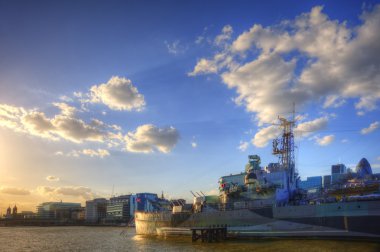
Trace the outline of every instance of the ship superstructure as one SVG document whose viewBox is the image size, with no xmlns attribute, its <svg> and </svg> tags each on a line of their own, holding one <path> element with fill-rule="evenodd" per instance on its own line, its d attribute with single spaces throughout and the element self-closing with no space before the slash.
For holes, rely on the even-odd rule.
<svg viewBox="0 0 380 252">
<path fill-rule="evenodd" d="M 257 155 L 248 155 L 248 162 L 243 172 L 221 177 L 219 181 L 219 197 L 200 195 L 194 195 L 194 201 L 190 208 L 183 206 L 184 211 L 179 211 L 177 207 L 171 211 L 167 209 L 154 213 L 137 212 L 135 215 L 136 229 L 137 234 L 151 234 L 156 235 L 171 229 L 188 230 L 193 227 L 227 227 L 228 232 L 245 236 L 258 236 L 262 237 L 271 236 L 283 236 L 344 237 L 363 237 L 380 238 L 380 196 L 379 189 L 380 181 L 373 178 L 366 160 L 362 161 L 357 178 L 352 178 L 333 186 L 328 190 L 321 190 L 311 193 L 299 187 L 299 179 L 295 164 L 294 149 L 294 132 L 295 122 L 294 118 L 290 120 L 279 116 L 279 126 L 283 129 L 280 137 L 273 140 L 273 154 L 279 157 L 278 163 L 271 163 L 264 167 L 261 166 L 261 158 Z M 346 191 L 351 193 L 345 195 Z"/>
<path fill-rule="evenodd" d="M 279 116 L 280 124 L 277 124 L 282 127 L 282 136 L 273 140 L 273 154 L 278 156 L 279 162 L 269 164 L 264 170 L 261 166 L 261 158 L 257 155 L 249 155 L 248 162 L 243 173 L 226 176 L 222 177 L 219 181 L 219 186 L 221 201 L 222 204 L 233 203 L 231 202 L 241 201 L 242 198 L 246 200 L 264 200 L 263 205 L 286 205 L 294 196 L 297 189 L 298 179 L 298 175 L 295 169 L 294 146 L 294 138 L 293 129 L 295 124 L 294 120 L 288 120 Z"/>
</svg>

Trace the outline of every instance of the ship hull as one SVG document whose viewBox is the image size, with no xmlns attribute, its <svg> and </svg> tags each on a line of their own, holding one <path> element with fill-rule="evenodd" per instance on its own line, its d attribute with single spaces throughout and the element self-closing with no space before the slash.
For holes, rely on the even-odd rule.
<svg viewBox="0 0 380 252">
<path fill-rule="evenodd" d="M 148 213 L 136 213 L 136 233 L 146 235 L 157 235 L 160 229 L 175 228 L 208 227 L 222 227 L 226 226 L 230 236 L 267 237 L 344 237 L 380 238 L 380 201 L 370 201 L 368 202 L 344 202 L 319 205 L 288 206 L 278 207 L 265 207 L 257 208 L 237 209 L 225 211 L 210 211 L 198 213 L 177 215 L 170 212 Z"/>
</svg>

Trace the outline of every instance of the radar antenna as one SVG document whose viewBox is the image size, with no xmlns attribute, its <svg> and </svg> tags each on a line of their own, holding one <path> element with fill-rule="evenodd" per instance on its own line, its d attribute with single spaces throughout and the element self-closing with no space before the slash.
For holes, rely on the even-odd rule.
<svg viewBox="0 0 380 252">
<path fill-rule="evenodd" d="M 273 149 L 272 154 L 279 156 L 279 162 L 282 168 L 287 170 L 290 174 L 290 182 L 293 183 L 297 176 L 295 169 L 294 143 L 294 137 L 293 130 L 295 126 L 295 116 L 294 103 L 293 106 L 293 115 L 291 121 L 283 117 L 278 116 L 280 123 L 276 124 L 282 128 L 282 136 L 278 138 L 273 140 Z"/>
</svg>

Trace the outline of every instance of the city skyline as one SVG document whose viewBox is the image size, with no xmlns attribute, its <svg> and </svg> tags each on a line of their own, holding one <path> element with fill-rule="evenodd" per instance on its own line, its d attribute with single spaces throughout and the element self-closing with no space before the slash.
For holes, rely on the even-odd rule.
<svg viewBox="0 0 380 252">
<path fill-rule="evenodd" d="M 330 174 L 331 165 L 341 163 L 352 169 L 365 156 L 375 172 L 380 172 L 379 132 L 380 66 L 380 52 L 378 28 L 380 24 L 380 1 L 348 1 L 343 5 L 336 2 L 311 1 L 306 3 L 291 1 L 269 1 L 265 3 L 214 1 L 206 2 L 196 1 L 176 3 L 169 1 L 113 1 L 109 3 L 98 1 L 58 2 L 52 3 L 48 1 L 22 2 L 0 1 L 0 209 L 4 213 L 9 204 L 16 204 L 21 210 L 34 210 L 40 202 L 57 201 L 81 202 L 98 197 L 144 192 L 163 193 L 169 198 L 191 198 L 190 190 L 217 193 L 217 180 L 222 176 L 243 171 L 249 154 L 260 154 L 263 166 L 278 160 L 271 154 L 271 140 L 280 133 L 274 124 L 278 115 L 290 117 L 294 103 L 297 117 L 296 140 L 296 156 L 297 168 L 302 178 Z"/>
</svg>

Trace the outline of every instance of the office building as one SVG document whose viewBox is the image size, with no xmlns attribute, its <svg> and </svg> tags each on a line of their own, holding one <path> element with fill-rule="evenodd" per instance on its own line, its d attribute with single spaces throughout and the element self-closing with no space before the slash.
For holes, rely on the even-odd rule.
<svg viewBox="0 0 380 252">
<path fill-rule="evenodd" d="M 86 201 L 85 218 L 86 222 L 91 223 L 100 223 L 106 218 L 107 208 L 107 200 L 104 198 L 97 198 L 97 199 Z"/>
<path fill-rule="evenodd" d="M 318 189 L 322 187 L 322 176 L 315 176 L 311 177 L 308 177 L 307 180 L 299 182 L 299 187 L 306 190 L 314 189 Z"/>
<path fill-rule="evenodd" d="M 37 206 L 37 218 L 44 219 L 49 219 L 68 220 L 72 220 L 73 218 L 77 219 L 76 215 L 80 216 L 79 212 L 84 211 L 84 210 L 79 203 L 57 202 L 45 202 Z"/>
</svg>

